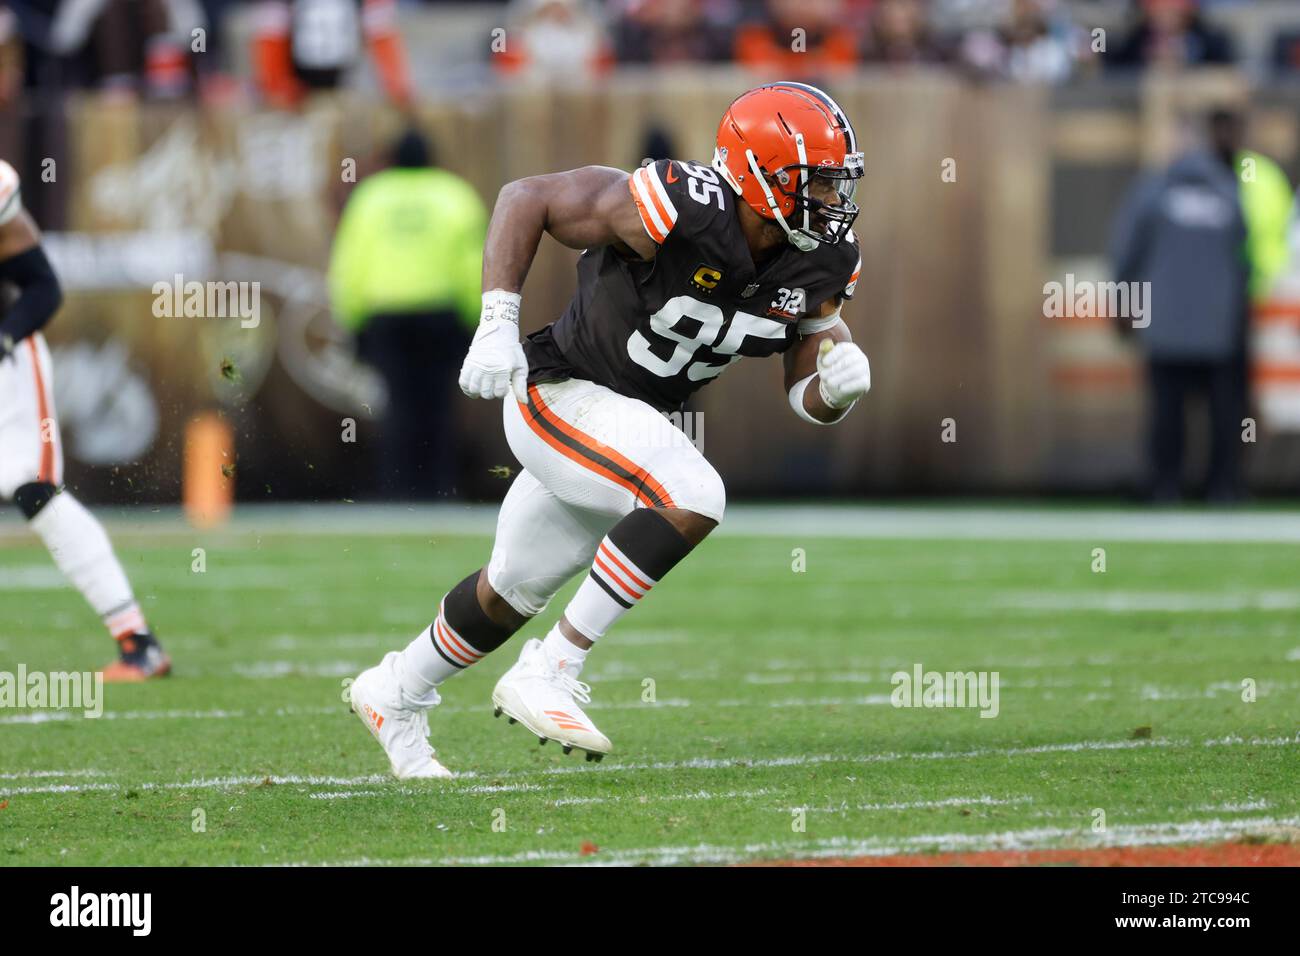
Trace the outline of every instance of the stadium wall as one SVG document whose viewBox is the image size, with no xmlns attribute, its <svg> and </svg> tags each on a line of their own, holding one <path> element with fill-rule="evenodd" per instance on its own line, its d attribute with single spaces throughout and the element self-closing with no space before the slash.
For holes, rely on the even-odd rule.
<svg viewBox="0 0 1300 956">
<path fill-rule="evenodd" d="M 1134 173 L 1173 151 L 1179 121 L 1212 102 L 1247 99 L 1245 83 L 1232 72 L 1130 86 L 1099 84 L 1062 92 L 968 84 L 952 74 L 857 73 L 826 84 L 857 122 L 869 171 L 859 191 L 863 276 L 846 318 L 873 361 L 874 391 L 845 427 L 815 431 L 789 415 L 776 362 L 741 363 L 699 397 L 706 451 L 737 496 L 1113 491 L 1138 480 L 1144 408 L 1135 359 L 1103 319 L 1045 320 L 1042 285 L 1064 273 L 1103 277 L 1108 218 Z M 382 391 L 331 321 L 323 277 L 333 224 L 349 189 L 349 161 L 363 177 L 402 124 L 401 115 L 357 92 L 315 97 L 300 113 L 257 112 L 238 105 L 204 108 L 71 97 L 24 116 L 0 117 L 0 143 L 25 175 L 27 201 L 49 233 L 49 248 L 68 289 L 67 305 L 51 329 L 72 480 L 91 499 L 176 500 L 184 424 L 199 411 L 219 407 L 236 427 L 239 498 L 327 500 L 361 495 Z M 619 71 L 597 85 L 497 85 L 420 101 L 415 118 L 434 137 L 443 164 L 469 178 L 489 203 L 502 183 L 521 176 L 597 162 L 633 169 L 657 140 L 679 157 L 707 160 L 718 115 L 755 77 L 728 69 L 661 72 Z M 157 285 L 175 278 L 258 283 L 261 309 L 256 324 L 238 318 L 159 316 Z M 493 407 L 458 399 L 457 412 L 473 440 L 460 465 L 465 496 L 491 500 L 505 491 L 495 465 L 512 464 Z M 537 328 L 559 315 L 572 291 L 575 254 L 546 242 L 525 288 L 525 327 Z M 1297 158 L 1299 93 L 1282 90 L 1255 99 L 1257 144 L 1292 168 Z M 1300 444 L 1280 417 L 1247 456 L 1257 491 L 1292 487 Z M 1273 329 L 1270 347 L 1300 369 L 1300 315 L 1286 285 L 1264 312 Z M 348 417 L 360 423 L 357 444 L 339 440 Z M 956 441 L 943 441 L 947 419 L 955 423 Z M 51 157 L 58 175 L 42 178 Z"/>
</svg>

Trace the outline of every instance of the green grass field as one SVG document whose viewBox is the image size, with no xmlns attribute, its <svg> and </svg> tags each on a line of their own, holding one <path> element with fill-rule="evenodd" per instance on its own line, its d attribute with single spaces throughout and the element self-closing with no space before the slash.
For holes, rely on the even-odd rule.
<svg viewBox="0 0 1300 956">
<path fill-rule="evenodd" d="M 615 754 L 593 765 L 491 717 L 490 687 L 516 656 L 519 638 L 447 686 L 430 722 L 440 759 L 462 775 L 452 782 L 393 782 L 384 756 L 342 701 L 342 682 L 425 627 L 444 589 L 487 559 L 488 537 L 423 533 L 415 516 L 407 531 L 303 534 L 248 518 L 225 533 L 194 533 L 171 521 L 112 524 L 118 550 L 176 667 L 169 680 L 107 688 L 103 719 L 50 711 L 0 710 L 0 862 L 10 865 L 381 863 L 684 863 L 1001 849 L 1295 840 L 1300 827 L 1300 545 L 1276 542 L 1092 540 L 1086 518 L 1070 540 L 802 535 L 797 516 L 769 535 L 719 533 L 671 575 L 593 651 L 583 677 L 593 685 L 591 715 L 614 742 Z M 84 670 L 105 663 L 112 645 L 78 595 L 63 587 L 47 555 L 11 521 L 0 536 L 0 670 Z M 934 671 L 997 671 L 1000 711 L 891 707 L 891 674 L 917 664 Z M 559 614 L 571 588 L 524 634 L 539 637 Z M 1092 572 L 1094 547 L 1106 548 L 1106 573 Z M 193 548 L 205 548 L 206 572 L 193 572 Z M 805 552 L 806 572 L 792 571 L 795 548 Z M 1254 681 L 1255 700 L 1242 700 L 1245 680 Z"/>
</svg>

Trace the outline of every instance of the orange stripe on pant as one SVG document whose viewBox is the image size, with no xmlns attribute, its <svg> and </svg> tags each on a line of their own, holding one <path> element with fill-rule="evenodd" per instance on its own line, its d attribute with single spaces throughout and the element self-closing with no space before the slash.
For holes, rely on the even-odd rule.
<svg viewBox="0 0 1300 956">
<path fill-rule="evenodd" d="M 599 463 L 583 456 L 550 433 L 538 422 L 526 405 L 523 410 L 523 417 L 531 429 L 549 445 L 571 460 L 600 475 L 614 481 L 631 492 L 648 507 L 676 508 L 675 503 L 660 483 L 647 471 L 624 457 L 615 449 L 576 429 L 553 412 L 545 403 L 535 385 L 529 385 L 528 394 L 539 415 L 579 445 L 595 454 L 608 459 L 635 477 L 635 481 L 614 472 Z"/>
<path fill-rule="evenodd" d="M 53 436 L 47 437 L 45 433 L 45 422 L 50 418 L 43 375 L 41 370 L 40 355 L 34 339 L 30 337 L 26 341 L 29 349 L 33 366 L 38 405 L 38 436 L 42 446 L 38 476 L 39 482 L 55 484 Z"/>
</svg>

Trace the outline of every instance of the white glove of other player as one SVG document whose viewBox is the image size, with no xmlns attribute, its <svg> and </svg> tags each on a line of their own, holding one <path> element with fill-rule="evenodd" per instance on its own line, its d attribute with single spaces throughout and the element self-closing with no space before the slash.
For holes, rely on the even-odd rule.
<svg viewBox="0 0 1300 956">
<path fill-rule="evenodd" d="M 527 361 L 520 342 L 519 319 L 521 296 L 498 289 L 482 293 L 482 310 L 479 324 L 462 366 L 458 385 L 467 396 L 488 399 L 504 398 L 512 389 L 517 401 L 526 402 Z"/>
<path fill-rule="evenodd" d="M 871 383 L 870 365 L 866 355 L 857 345 L 851 342 L 832 343 L 828 338 L 820 343 L 817 364 L 820 397 L 826 405 L 834 409 L 846 409 L 869 391 Z"/>
</svg>

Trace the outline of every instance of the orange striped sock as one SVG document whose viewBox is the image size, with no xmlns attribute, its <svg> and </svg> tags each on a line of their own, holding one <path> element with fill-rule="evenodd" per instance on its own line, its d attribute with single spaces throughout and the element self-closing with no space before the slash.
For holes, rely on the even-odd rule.
<svg viewBox="0 0 1300 956">
<path fill-rule="evenodd" d="M 692 546 L 668 520 L 651 508 L 634 510 L 620 521 L 598 545 L 589 574 L 564 612 L 564 616 L 575 629 L 590 640 L 596 641 L 625 613 L 641 601 L 657 582 L 692 550 Z"/>
</svg>

